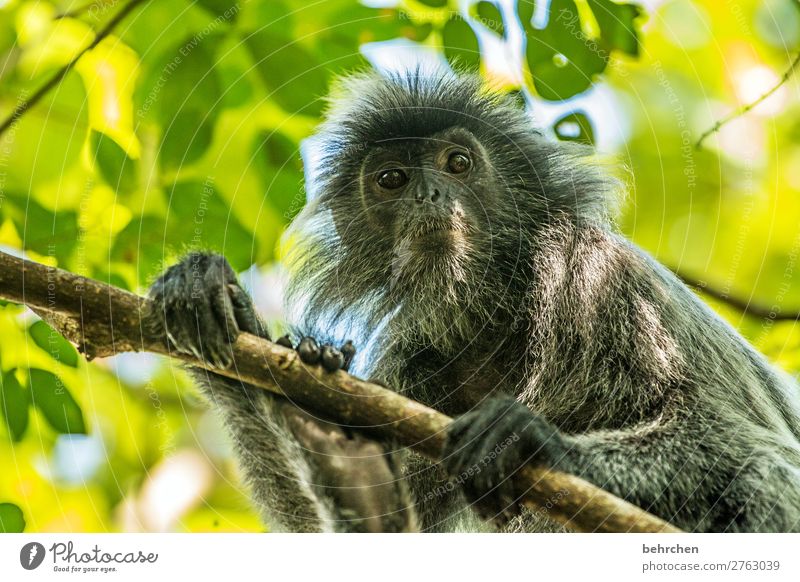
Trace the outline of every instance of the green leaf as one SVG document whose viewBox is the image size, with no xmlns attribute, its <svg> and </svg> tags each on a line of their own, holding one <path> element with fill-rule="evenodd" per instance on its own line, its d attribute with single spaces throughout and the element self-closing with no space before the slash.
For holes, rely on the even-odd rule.
<svg viewBox="0 0 800 582">
<path fill-rule="evenodd" d="M 315 25 L 313 34 L 309 33 L 314 44 L 313 51 L 319 63 L 325 63 L 325 69 L 328 75 L 351 71 L 364 66 L 365 60 L 360 48 L 363 44 L 383 41 L 402 37 L 419 43 L 428 37 L 433 28 L 431 23 L 417 24 L 402 11 L 394 9 L 374 9 L 352 3 L 350 0 L 331 0 L 326 3 L 326 10 L 339 7 L 327 14 Z"/>
<path fill-rule="evenodd" d="M 165 259 L 165 244 L 172 242 L 179 242 L 166 239 L 166 222 L 164 218 L 151 215 L 145 215 L 131 220 L 116 237 L 110 253 L 113 260 L 138 266 L 139 280 L 135 283 L 140 284 L 147 281 L 150 276 L 154 275 L 159 265 Z"/>
<path fill-rule="evenodd" d="M 442 38 L 445 55 L 449 61 L 468 66 L 469 67 L 476 67 L 480 65 L 480 52 L 478 40 L 474 32 L 468 23 L 462 18 L 456 15 L 446 22 L 442 31 Z"/>
<path fill-rule="evenodd" d="M 86 431 L 82 411 L 59 377 L 47 371 L 38 369 L 29 369 L 29 384 L 31 392 L 31 398 L 34 405 L 42 414 L 49 424 L 58 432 L 64 434 L 86 434 Z"/>
<path fill-rule="evenodd" d="M 240 11 L 240 4 L 239 0 L 197 0 L 197 3 L 212 14 L 221 21 L 226 22 L 235 22 Z"/>
<path fill-rule="evenodd" d="M 618 4 L 609 0 L 587 0 L 592 10 L 599 26 L 601 35 L 601 39 L 608 50 L 618 50 L 632 56 L 638 56 L 639 52 L 638 32 L 634 21 L 643 13 L 638 5 L 630 4 Z"/>
<path fill-rule="evenodd" d="M 225 108 L 234 108 L 243 105 L 255 97 L 256 92 L 248 72 L 251 66 L 250 56 L 237 36 L 232 35 L 223 40 L 217 48 L 218 59 L 216 69 L 223 91 L 223 103 Z"/>
<path fill-rule="evenodd" d="M 322 97 L 326 95 L 328 88 L 328 76 L 319 58 L 293 38 L 287 37 L 275 26 L 256 30 L 245 39 L 245 43 L 251 54 L 260 77 L 268 91 L 266 98 L 274 101 L 287 112 L 294 113 L 300 112 L 306 115 L 320 115 L 323 109 Z"/>
<path fill-rule="evenodd" d="M 240 271 L 252 265 L 258 248 L 251 233 L 245 229 L 231 212 L 229 206 L 212 184 L 187 181 L 173 184 L 169 194 L 169 215 L 165 241 L 179 241 L 187 247 L 214 251 L 225 255 L 235 270 Z"/>
<path fill-rule="evenodd" d="M 169 125 L 164 127 L 160 156 L 164 168 L 171 169 L 178 169 L 199 159 L 210 145 L 213 137 L 213 119 L 204 111 L 187 106 L 179 111 Z"/>
<path fill-rule="evenodd" d="M 140 114 L 154 117 L 162 129 L 162 142 L 159 154 L 162 166 L 174 170 L 199 159 L 210 145 L 216 119 L 222 107 L 222 88 L 215 66 L 214 49 L 220 41 L 220 34 L 215 31 L 205 36 L 193 35 L 165 51 L 135 93 L 135 98 Z"/>
<path fill-rule="evenodd" d="M 33 323 L 28 329 L 28 333 L 31 337 L 36 345 L 49 353 L 56 361 L 72 367 L 77 367 L 79 359 L 77 350 L 64 337 L 45 322 L 40 320 Z"/>
<path fill-rule="evenodd" d="M 86 102 L 87 95 L 81 77 L 77 75 L 68 75 L 59 82 L 57 90 L 49 91 L 35 109 L 42 114 L 24 114 L 13 127 L 13 131 L 5 132 L 0 143 L 2 162 L 4 191 L 15 189 L 27 193 L 41 188 L 52 191 L 53 182 L 58 183 L 80 162 L 86 140 L 88 109 Z M 19 91 L 11 89 L 9 77 L 4 74 L 2 82 L 3 116 L 9 112 L 9 106 L 5 102 L 10 96 L 14 104 L 20 97 Z M 27 81 L 23 94 L 29 97 L 42 80 Z M 0 20 L 6 19 L 15 20 L 7 14 L 7 6 L 0 9 Z M 15 69 L 9 63 L 3 71 L 10 72 Z M 29 80 L 30 73 L 16 72 Z"/>
<path fill-rule="evenodd" d="M 554 130 L 558 138 L 563 141 L 570 141 L 582 143 L 589 145 L 594 145 L 594 132 L 592 124 L 586 115 L 581 112 L 573 112 L 562 117 L 554 123 Z"/>
<path fill-rule="evenodd" d="M 534 0 L 517 0 L 517 13 L 520 21 L 523 27 L 526 31 L 530 28 L 535 9 L 535 4 Z"/>
<path fill-rule="evenodd" d="M 505 36 L 505 28 L 502 13 L 494 3 L 486 1 L 481 1 L 472 6 L 471 13 L 473 17 L 484 26 L 501 36 Z"/>
<path fill-rule="evenodd" d="M 597 43 L 586 37 L 582 30 L 578 10 L 573 0 L 552 0 L 549 9 L 548 23 L 544 29 L 526 28 L 527 42 L 526 56 L 534 87 L 540 97 L 547 100 L 565 100 L 586 90 L 593 84 L 595 76 L 604 70 L 608 61 L 608 51 L 598 47 Z"/>
<path fill-rule="evenodd" d="M 66 260 L 71 254 L 77 243 L 80 231 L 76 212 L 71 210 L 61 210 L 53 211 L 43 207 L 32 197 L 8 192 L 0 208 L 2 214 L 13 222 L 22 239 L 24 249 L 33 251 L 46 256 L 55 256 L 60 263 Z"/>
<path fill-rule="evenodd" d="M 441 8 L 445 7 L 449 4 L 449 0 L 416 0 L 421 4 L 431 7 L 436 8 Z"/>
<path fill-rule="evenodd" d="M 255 166 L 261 176 L 266 194 L 265 201 L 288 223 L 299 211 L 305 202 L 302 186 L 303 177 L 301 160 L 297 144 L 282 134 L 276 132 L 264 133 L 256 140 L 255 149 Z"/>
<path fill-rule="evenodd" d="M 0 503 L 0 533 L 20 533 L 24 531 L 26 524 L 22 511 L 19 507 L 11 503 L 4 503 Z"/>
<path fill-rule="evenodd" d="M 13 442 L 19 442 L 23 437 L 28 425 L 29 417 L 29 392 L 22 387 L 16 378 L 13 369 L 0 376 L 0 393 L 3 416 Z"/>
<path fill-rule="evenodd" d="M 118 192 L 127 194 L 135 190 L 137 186 L 137 162 L 127 156 L 126 152 L 111 138 L 99 132 L 92 130 L 90 136 L 90 146 L 101 175 L 104 181 Z"/>
</svg>

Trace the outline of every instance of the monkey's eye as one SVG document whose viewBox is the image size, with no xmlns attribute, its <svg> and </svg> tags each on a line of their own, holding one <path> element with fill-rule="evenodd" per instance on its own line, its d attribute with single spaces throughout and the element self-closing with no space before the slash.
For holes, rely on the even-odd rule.
<svg viewBox="0 0 800 582">
<path fill-rule="evenodd" d="M 471 160 L 466 154 L 459 152 L 455 152 L 450 155 L 448 159 L 447 166 L 448 171 L 454 174 L 460 174 L 466 172 L 471 166 Z"/>
<path fill-rule="evenodd" d="M 392 169 L 386 170 L 380 173 L 377 179 L 377 183 L 383 188 L 392 190 L 397 189 L 407 184 L 408 178 L 405 172 L 399 169 Z"/>
</svg>

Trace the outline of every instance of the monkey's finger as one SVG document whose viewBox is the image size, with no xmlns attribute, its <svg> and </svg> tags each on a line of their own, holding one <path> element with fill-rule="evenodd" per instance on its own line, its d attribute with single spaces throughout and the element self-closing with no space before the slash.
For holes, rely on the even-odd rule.
<svg viewBox="0 0 800 582">
<path fill-rule="evenodd" d="M 473 412 L 458 417 L 451 423 L 447 429 L 447 433 L 442 455 L 442 460 L 449 472 L 460 470 L 459 461 L 464 455 L 473 439 L 466 439 L 465 435 L 474 428 L 475 422 L 478 418 L 477 413 Z"/>
<path fill-rule="evenodd" d="M 190 307 L 177 308 L 168 306 L 166 312 L 165 319 L 167 335 L 174 348 L 180 352 L 194 355 L 200 359 L 204 359 L 201 352 L 197 334 L 197 325 L 196 316 L 193 309 Z"/>
<path fill-rule="evenodd" d="M 311 365 L 318 364 L 321 358 L 322 353 L 321 349 L 315 339 L 309 336 L 305 336 L 300 341 L 296 349 L 302 361 L 307 364 Z"/>
<path fill-rule="evenodd" d="M 212 306 L 205 302 L 198 302 L 195 311 L 196 315 L 194 332 L 202 349 L 205 360 L 210 362 L 216 366 L 225 368 L 230 367 L 233 361 L 232 350 L 229 338 L 229 330 L 224 327 L 228 324 L 220 322 Z"/>
<path fill-rule="evenodd" d="M 442 460 L 450 476 L 451 480 L 463 481 L 469 478 L 476 469 L 473 467 L 476 456 L 476 451 L 480 443 L 478 439 L 479 435 L 475 435 L 472 430 L 469 429 L 457 439 L 452 439 L 448 438 L 448 445 L 446 446 Z"/>
<path fill-rule="evenodd" d="M 233 312 L 233 316 L 237 324 L 238 330 L 256 335 L 265 339 L 271 339 L 266 328 L 259 318 L 255 310 L 252 300 L 245 290 L 235 283 L 228 283 L 227 290 L 231 301 Z"/>
<path fill-rule="evenodd" d="M 332 372 L 341 369 L 344 365 L 345 359 L 342 353 L 329 344 L 325 344 L 322 348 L 321 361 L 322 365 L 327 371 Z"/>
<path fill-rule="evenodd" d="M 290 349 L 294 349 L 292 341 L 288 333 L 276 340 L 277 344 Z"/>
<path fill-rule="evenodd" d="M 233 342 L 238 336 L 240 331 L 236 319 L 233 302 L 228 287 L 231 283 L 236 284 L 236 277 L 231 267 L 223 257 L 214 256 L 211 260 L 203 277 L 204 291 L 218 322 L 226 332 L 229 342 Z"/>
<path fill-rule="evenodd" d="M 356 348 L 352 341 L 348 339 L 340 348 L 340 350 L 343 355 L 344 359 L 344 363 L 342 367 L 343 370 L 348 371 L 353 360 L 356 354 Z"/>
<path fill-rule="evenodd" d="M 220 327 L 225 333 L 227 341 L 230 343 L 234 342 L 239 335 L 240 331 L 236 318 L 233 305 L 227 289 L 227 285 L 219 287 L 215 287 L 208 290 L 208 295 L 209 303 L 214 318 Z"/>
</svg>

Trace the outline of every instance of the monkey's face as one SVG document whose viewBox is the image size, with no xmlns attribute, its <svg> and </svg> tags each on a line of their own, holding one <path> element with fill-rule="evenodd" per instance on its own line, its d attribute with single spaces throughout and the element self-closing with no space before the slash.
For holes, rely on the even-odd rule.
<svg viewBox="0 0 800 582">
<path fill-rule="evenodd" d="M 361 171 L 361 206 L 371 227 L 393 248 L 393 274 L 399 276 L 423 269 L 445 268 L 450 275 L 457 277 L 476 244 L 475 234 L 484 231 L 487 203 L 494 194 L 486 185 L 492 183 L 492 169 L 484 149 L 472 133 L 462 128 L 451 128 L 428 137 L 386 140 L 377 144 L 364 159 Z"/>
</svg>

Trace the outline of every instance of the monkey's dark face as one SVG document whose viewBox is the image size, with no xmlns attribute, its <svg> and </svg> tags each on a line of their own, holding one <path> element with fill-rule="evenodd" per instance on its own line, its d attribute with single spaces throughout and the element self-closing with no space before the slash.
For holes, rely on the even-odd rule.
<svg viewBox="0 0 800 582">
<path fill-rule="evenodd" d="M 487 198 L 498 193 L 487 191 L 486 184 L 492 183 L 492 169 L 483 147 L 467 129 L 451 128 L 427 137 L 385 140 L 378 143 L 365 158 L 361 169 L 360 190 L 362 209 L 372 228 L 392 246 L 395 256 L 394 275 L 401 275 L 399 267 L 435 268 L 444 264 L 449 265 L 452 275 L 459 276 L 457 266 L 465 260 L 476 242 L 475 233 L 484 232 Z"/>
</svg>

